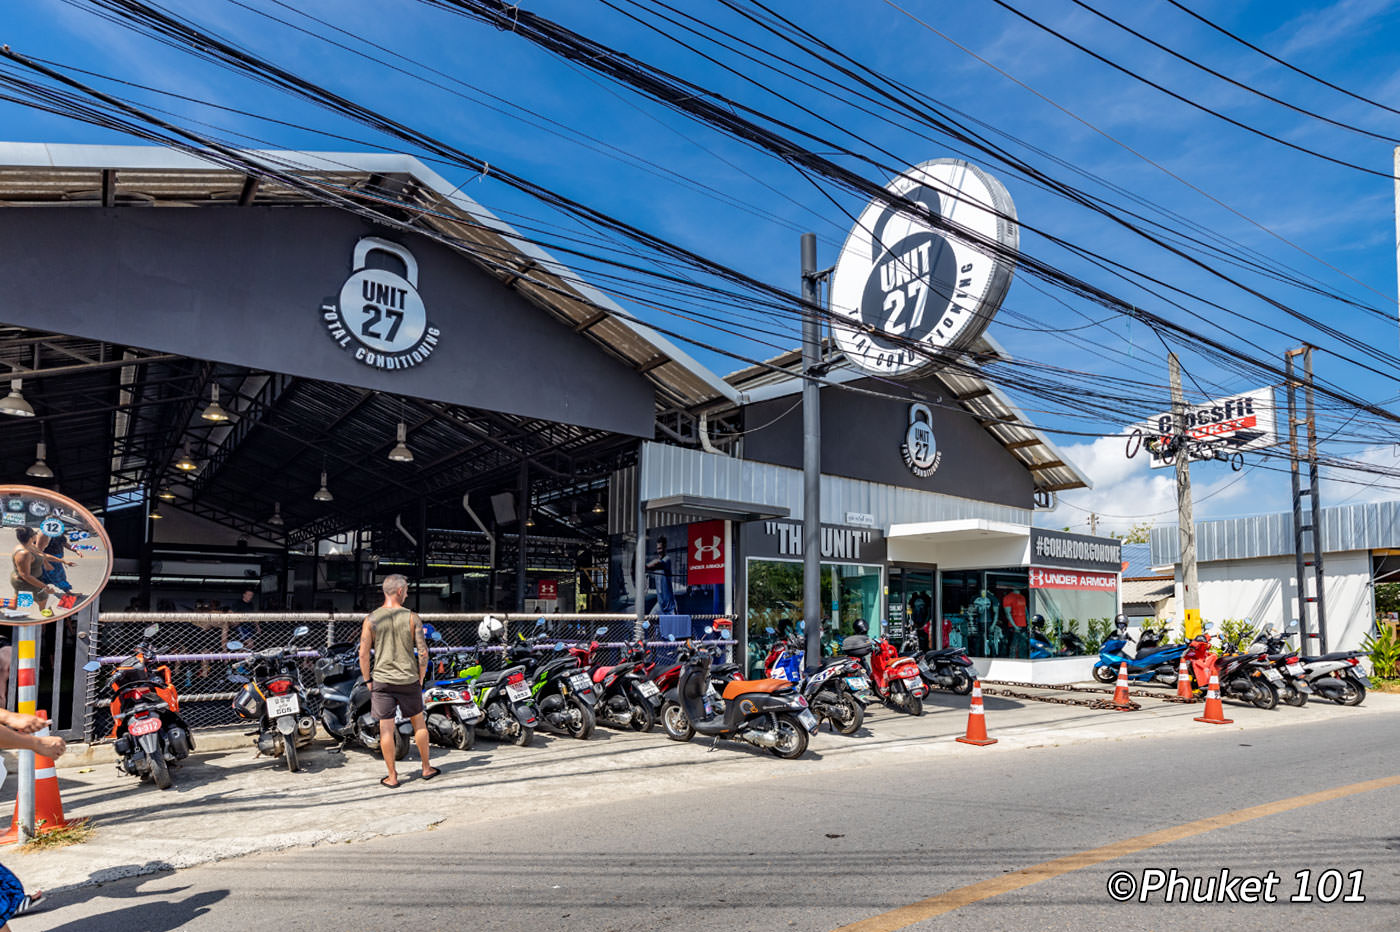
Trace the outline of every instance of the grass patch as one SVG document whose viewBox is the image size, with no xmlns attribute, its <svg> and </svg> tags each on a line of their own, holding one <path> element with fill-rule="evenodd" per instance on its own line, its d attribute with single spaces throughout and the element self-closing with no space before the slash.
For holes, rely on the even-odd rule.
<svg viewBox="0 0 1400 932">
<path fill-rule="evenodd" d="M 1392 677 L 1393 678 L 1372 677 L 1373 691 L 1388 693 L 1400 693 L 1400 678 Z"/>
<path fill-rule="evenodd" d="M 36 835 L 22 846 L 21 851 L 27 853 L 60 848 L 83 843 L 89 840 L 95 829 L 90 819 L 83 819 Z M 38 827 L 42 830 L 43 824 L 41 820 Z"/>
</svg>

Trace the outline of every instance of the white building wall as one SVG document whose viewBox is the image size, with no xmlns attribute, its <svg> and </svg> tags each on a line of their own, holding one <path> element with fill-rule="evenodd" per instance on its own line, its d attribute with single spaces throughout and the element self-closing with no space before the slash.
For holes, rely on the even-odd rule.
<svg viewBox="0 0 1400 932">
<path fill-rule="evenodd" d="M 1296 565 L 1291 556 L 1208 562 L 1198 565 L 1202 619 L 1219 623 L 1227 619 L 1249 618 L 1258 623 L 1273 621 L 1278 627 L 1299 616 L 1295 577 Z M 1329 650 L 1357 650 L 1373 623 L 1370 551 L 1327 553 L 1325 560 L 1325 599 Z M 1179 565 L 1176 569 L 1176 605 L 1181 605 L 1181 575 Z M 1309 652 L 1315 651 L 1315 645 L 1308 645 Z M 1315 628 L 1315 611 L 1311 616 Z"/>
</svg>

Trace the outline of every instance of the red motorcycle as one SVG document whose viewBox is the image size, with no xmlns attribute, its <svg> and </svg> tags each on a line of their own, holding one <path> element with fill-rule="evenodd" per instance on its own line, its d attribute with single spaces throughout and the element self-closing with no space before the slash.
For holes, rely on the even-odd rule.
<svg viewBox="0 0 1400 932">
<path fill-rule="evenodd" d="M 629 647 L 621 662 L 614 665 L 605 665 L 597 662 L 601 646 L 595 639 L 586 647 L 569 647 L 570 651 L 590 673 L 598 697 L 595 712 L 597 722 L 617 728 L 630 728 L 644 732 L 651 729 L 660 710 L 662 692 L 642 671 L 646 649 L 639 643 Z M 602 636 L 607 629 L 601 627 L 594 636 Z"/>
<path fill-rule="evenodd" d="M 862 632 L 846 637 L 842 643 L 842 654 L 860 659 L 869 674 L 875 692 L 884 703 L 893 709 L 917 716 L 923 713 L 922 697 L 929 691 L 920 674 L 917 662 L 913 658 L 901 656 L 886 636 L 873 640 Z"/>
</svg>

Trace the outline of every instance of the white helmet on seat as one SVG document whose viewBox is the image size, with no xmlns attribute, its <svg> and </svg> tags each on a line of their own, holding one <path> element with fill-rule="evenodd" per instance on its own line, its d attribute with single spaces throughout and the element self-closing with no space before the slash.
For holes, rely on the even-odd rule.
<svg viewBox="0 0 1400 932">
<path fill-rule="evenodd" d="M 495 640 L 503 638 L 505 630 L 505 625 L 501 620 L 489 614 L 478 626 L 478 637 L 482 643 L 489 643 Z"/>
</svg>

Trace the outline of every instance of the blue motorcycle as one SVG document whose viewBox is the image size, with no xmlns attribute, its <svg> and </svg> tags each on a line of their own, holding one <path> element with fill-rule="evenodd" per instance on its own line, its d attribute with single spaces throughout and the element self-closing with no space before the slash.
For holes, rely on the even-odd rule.
<svg viewBox="0 0 1400 932">
<path fill-rule="evenodd" d="M 1127 633 L 1128 624 L 1125 616 L 1119 615 L 1116 621 L 1116 633 L 1101 646 L 1100 657 L 1093 669 L 1093 676 L 1099 683 L 1110 684 L 1116 680 L 1121 664 L 1126 661 L 1129 679 L 1141 683 L 1156 681 L 1163 685 L 1175 687 L 1180 660 L 1185 655 L 1189 644 L 1161 645 L 1159 641 L 1161 635 L 1155 631 L 1144 631 L 1130 657 L 1127 651 L 1129 640 Z"/>
<path fill-rule="evenodd" d="M 827 720 L 834 731 L 847 735 L 855 734 L 863 723 L 866 705 L 874 701 L 864 667 L 858 660 L 848 657 L 825 658 L 821 669 L 809 677 L 805 672 L 805 651 L 800 633 L 775 647 L 767 660 L 765 674 L 768 678 L 785 680 L 797 685 L 812 712 L 820 720 Z"/>
</svg>

